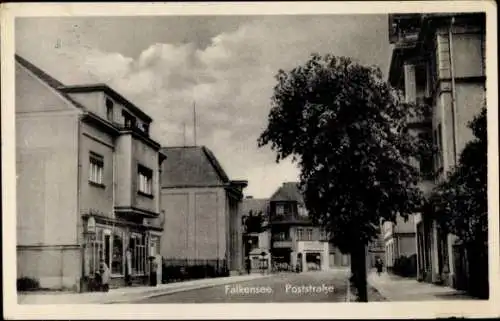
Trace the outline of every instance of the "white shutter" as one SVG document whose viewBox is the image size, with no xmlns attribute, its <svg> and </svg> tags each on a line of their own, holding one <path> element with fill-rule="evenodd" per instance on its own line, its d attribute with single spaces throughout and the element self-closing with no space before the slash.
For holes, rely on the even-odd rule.
<svg viewBox="0 0 500 321">
<path fill-rule="evenodd" d="M 407 103 L 414 103 L 416 99 L 416 85 L 415 70 L 415 66 L 413 65 L 404 65 L 405 95 L 405 99 Z"/>
</svg>

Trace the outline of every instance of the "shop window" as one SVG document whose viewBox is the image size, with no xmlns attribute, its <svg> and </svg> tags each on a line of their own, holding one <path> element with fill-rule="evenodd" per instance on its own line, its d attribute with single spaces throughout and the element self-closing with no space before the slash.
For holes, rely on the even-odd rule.
<svg viewBox="0 0 500 321">
<path fill-rule="evenodd" d="M 122 275 L 123 273 L 123 252 L 124 248 L 123 243 L 123 235 L 122 231 L 115 231 L 113 235 L 112 254 L 111 269 L 111 273 L 114 274 Z"/>
<path fill-rule="evenodd" d="M 99 185 L 103 185 L 103 176 L 104 160 L 102 156 L 91 152 L 89 158 L 89 181 L 92 183 Z"/>
<path fill-rule="evenodd" d="M 95 236 L 90 243 L 90 256 L 89 261 L 90 274 L 94 274 L 95 272 L 99 270 L 99 265 L 100 261 L 104 258 L 104 243 L 103 228 L 97 228 Z"/>
<path fill-rule="evenodd" d="M 139 164 L 138 169 L 138 192 L 139 192 L 143 194 L 151 196 L 153 194 L 152 191 L 152 177 L 153 173 L 152 170 L 145 167 Z"/>
</svg>

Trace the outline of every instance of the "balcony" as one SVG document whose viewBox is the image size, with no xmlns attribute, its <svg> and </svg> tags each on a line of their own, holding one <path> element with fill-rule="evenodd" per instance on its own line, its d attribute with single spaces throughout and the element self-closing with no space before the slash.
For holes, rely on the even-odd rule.
<svg viewBox="0 0 500 321">
<path fill-rule="evenodd" d="M 272 247 L 275 248 L 291 248 L 292 246 L 292 241 L 289 237 L 288 239 L 280 240 L 273 240 Z"/>
<path fill-rule="evenodd" d="M 389 41 L 391 44 L 395 44 L 399 47 L 403 47 L 410 46 L 414 45 L 418 39 L 419 34 L 421 29 L 421 21 L 422 17 L 421 14 L 389 14 Z"/>
<path fill-rule="evenodd" d="M 297 213 L 289 212 L 291 213 L 286 213 L 282 215 L 272 215 L 269 222 L 270 225 L 285 224 L 309 223 L 311 222 L 310 218 L 307 216 L 303 216 L 297 214 Z"/>
</svg>

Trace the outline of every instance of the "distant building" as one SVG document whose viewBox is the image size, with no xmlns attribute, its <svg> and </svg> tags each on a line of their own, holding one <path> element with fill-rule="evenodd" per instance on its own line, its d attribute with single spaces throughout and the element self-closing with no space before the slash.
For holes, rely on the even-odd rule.
<svg viewBox="0 0 500 321">
<path fill-rule="evenodd" d="M 237 273 L 243 270 L 244 266 L 242 232 L 242 224 L 239 215 L 243 194 L 243 190 L 247 185 L 247 181 L 234 181 L 230 180 L 214 155 L 208 148 L 201 146 L 192 147 L 166 147 L 161 149 L 168 157 L 168 161 L 163 162 L 162 171 L 161 187 L 162 209 L 165 214 L 164 229 L 161 240 L 161 253 L 164 259 L 184 259 L 194 262 L 208 262 L 217 266 L 219 270 L 225 269 Z"/>
<path fill-rule="evenodd" d="M 414 130 L 431 141 L 437 151 L 432 160 L 420 160 L 420 169 L 422 173 L 421 187 L 426 194 L 432 189 L 433 185 L 443 180 L 446 174 L 457 162 L 460 153 L 473 136 L 467 125 L 484 105 L 486 89 L 485 58 L 485 27 L 486 17 L 484 13 L 437 13 L 433 14 L 389 14 L 389 40 L 394 46 L 391 59 L 389 74 L 389 82 L 395 87 L 404 91 L 407 102 L 417 102 L 430 105 L 430 116 L 415 120 Z M 417 235 L 416 250 L 418 254 L 417 266 L 418 278 L 431 282 L 461 287 L 467 277 L 464 264 L 464 251 L 454 235 L 446 234 L 432 218 L 416 213 L 414 219 Z"/>
<path fill-rule="evenodd" d="M 269 213 L 269 199 L 256 199 L 248 197 L 243 200 L 241 208 L 241 217 L 244 222 L 244 226 L 248 225 L 247 229 L 243 231 L 244 257 L 250 259 L 251 270 L 256 271 L 260 271 L 262 267 L 262 259 L 267 260 L 267 267 L 270 268 L 270 231 L 268 227 Z M 256 227 L 252 227 L 251 224 L 245 224 L 247 222 L 250 215 L 262 215 L 262 219 L 261 228 L 256 232 Z M 261 256 L 264 252 L 265 256 Z"/>
<path fill-rule="evenodd" d="M 159 239 L 161 232 L 159 173 L 161 162 L 166 158 L 160 151 L 160 145 L 150 137 L 149 130 L 152 119 L 140 109 L 111 88 L 102 84 L 74 86 L 66 86 L 21 57 L 16 55 L 15 73 L 16 109 L 17 233 L 17 276 L 37 279 L 43 288 L 84 290 L 99 267 L 99 263 L 102 259 L 111 269 L 111 286 L 125 285 L 125 276 L 130 276 L 132 282 L 146 283 L 150 268 L 148 257 L 159 253 Z"/>
<path fill-rule="evenodd" d="M 416 235 L 414 217 L 411 214 L 406 222 L 402 217 L 397 217 L 396 225 L 392 222 L 384 222 L 383 227 L 383 238 L 385 245 L 385 265 L 390 272 L 393 269 L 395 261 L 402 256 L 407 257 L 411 257 L 412 255 L 416 255 Z"/>
<path fill-rule="evenodd" d="M 271 236 L 271 251 L 272 264 L 277 266 L 288 267 L 294 270 L 297 265 L 301 266 L 304 271 L 316 269 L 321 270 L 326 270 L 335 265 L 347 266 L 349 263 L 349 257 L 341 253 L 334 246 L 329 243 L 329 238 L 327 232 L 324 228 L 314 225 L 306 210 L 303 198 L 296 182 L 285 182 L 273 195 L 269 201 L 269 228 Z"/>
<path fill-rule="evenodd" d="M 385 243 L 382 228 L 380 228 L 376 238 L 368 245 L 368 251 L 367 264 L 368 268 L 372 268 L 376 267 L 375 263 L 376 263 L 377 258 L 381 259 L 385 267 L 386 258 Z"/>
</svg>

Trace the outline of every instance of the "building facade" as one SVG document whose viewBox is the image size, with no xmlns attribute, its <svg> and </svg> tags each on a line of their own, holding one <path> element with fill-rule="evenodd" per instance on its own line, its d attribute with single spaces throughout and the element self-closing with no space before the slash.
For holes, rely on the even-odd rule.
<svg viewBox="0 0 500 321">
<path fill-rule="evenodd" d="M 167 260 L 207 261 L 215 265 L 218 270 L 227 270 L 237 274 L 244 270 L 242 231 L 242 225 L 240 215 L 240 207 L 243 196 L 243 190 L 247 185 L 247 181 L 236 181 L 230 180 L 213 154 L 208 148 L 201 146 L 191 147 L 166 147 L 161 150 L 168 156 L 168 161 L 163 162 L 161 186 L 162 209 L 165 215 L 161 240 L 161 255 Z"/>
<path fill-rule="evenodd" d="M 304 202 L 297 183 L 293 182 L 285 182 L 273 195 L 269 201 L 269 224 L 272 265 L 277 269 L 283 269 L 294 270 L 298 268 L 302 271 L 315 270 L 326 270 L 335 265 L 347 266 L 349 262 L 348 256 L 344 255 L 329 242 L 329 238 L 325 229 L 321 227 L 314 225 L 305 207 Z"/>
<path fill-rule="evenodd" d="M 414 215 L 410 215 L 406 221 L 401 217 L 397 217 L 396 223 L 390 222 L 383 222 L 383 233 L 385 248 L 385 265 L 390 272 L 393 269 L 396 259 L 402 257 L 411 257 L 412 255 L 416 255 L 416 231 L 414 219 L 415 219 Z"/>
<path fill-rule="evenodd" d="M 378 233 L 377 237 L 368 245 L 367 250 L 368 255 L 367 259 L 367 263 L 368 269 L 375 268 L 377 259 L 381 259 L 385 267 L 386 258 L 385 235 L 384 235 L 382 226 L 381 226 Z"/>
<path fill-rule="evenodd" d="M 430 116 L 424 121 L 430 125 L 418 128 L 433 142 L 436 152 L 432 160 L 432 174 L 421 181 L 424 192 L 429 191 L 435 183 L 442 181 L 446 175 L 457 163 L 458 157 L 465 146 L 474 136 L 467 126 L 468 122 L 485 106 L 486 81 L 485 66 L 485 22 L 486 18 L 484 13 L 464 13 L 462 14 L 395 14 L 389 16 L 389 27 L 390 43 L 394 44 L 389 73 L 389 82 L 395 87 L 404 90 L 407 101 L 427 104 L 430 108 Z M 460 247 L 455 236 L 440 230 L 437 222 L 418 213 L 415 216 L 418 258 L 417 262 L 418 278 L 432 282 L 456 286 L 465 275 L 458 263 L 462 261 Z"/>
<path fill-rule="evenodd" d="M 268 224 L 269 222 L 269 199 L 255 199 L 248 195 L 242 202 L 241 213 L 241 217 L 244 228 L 243 234 L 244 254 L 245 259 L 249 259 L 249 261 L 244 264 L 249 264 L 250 272 L 262 272 L 262 270 L 270 271 L 271 267 L 270 244 L 271 237 Z M 253 220 L 248 218 L 254 216 L 252 217 L 261 216 L 261 220 Z"/>
<path fill-rule="evenodd" d="M 100 261 L 104 261 L 111 270 L 111 287 L 134 283 L 145 283 L 150 272 L 150 258 L 159 251 L 159 239 L 162 230 L 161 225 L 159 188 L 160 164 L 166 158 L 160 151 L 160 145 L 149 136 L 149 128 L 152 122 L 150 117 L 114 90 L 103 84 L 74 86 L 66 86 L 50 76 L 20 56 L 16 56 L 16 124 L 17 218 L 17 277 L 28 277 L 37 279 L 43 288 L 65 288 L 84 291 L 98 268 Z"/>
</svg>

